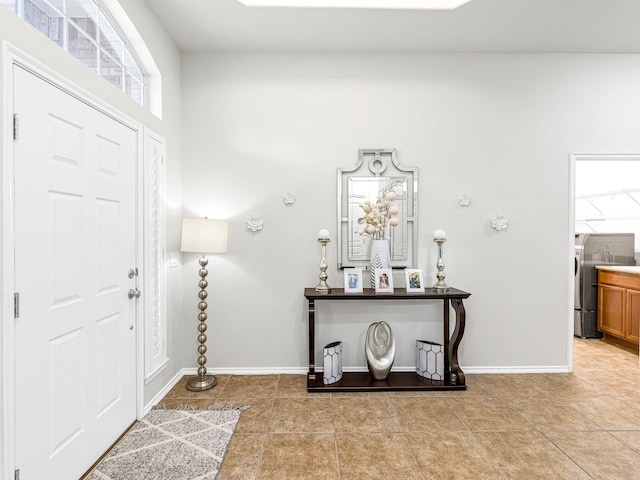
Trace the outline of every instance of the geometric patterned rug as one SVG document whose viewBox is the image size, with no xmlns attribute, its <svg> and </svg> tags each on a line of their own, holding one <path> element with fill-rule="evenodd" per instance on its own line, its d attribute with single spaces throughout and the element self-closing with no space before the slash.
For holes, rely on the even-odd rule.
<svg viewBox="0 0 640 480">
<path fill-rule="evenodd" d="M 86 480 L 214 480 L 221 466 L 224 456 L 244 407 L 221 407 L 213 406 L 206 410 L 186 406 L 175 409 L 154 408 L 124 436 L 86 478 Z"/>
</svg>

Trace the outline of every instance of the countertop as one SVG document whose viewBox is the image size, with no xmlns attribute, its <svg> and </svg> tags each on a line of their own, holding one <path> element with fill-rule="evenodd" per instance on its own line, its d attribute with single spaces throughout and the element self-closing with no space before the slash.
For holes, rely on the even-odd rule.
<svg viewBox="0 0 640 480">
<path fill-rule="evenodd" d="M 596 265 L 595 269 L 606 271 L 631 274 L 640 276 L 640 266 L 618 266 L 600 265 Z"/>
</svg>

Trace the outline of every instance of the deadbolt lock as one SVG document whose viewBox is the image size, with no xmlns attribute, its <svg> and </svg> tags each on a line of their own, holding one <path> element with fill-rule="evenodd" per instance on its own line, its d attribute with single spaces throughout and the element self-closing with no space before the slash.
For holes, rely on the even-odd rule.
<svg viewBox="0 0 640 480">
<path fill-rule="evenodd" d="M 130 289 L 128 292 L 128 297 L 129 299 L 138 298 L 141 296 L 141 292 L 139 289 L 135 288 L 136 289 Z"/>
</svg>

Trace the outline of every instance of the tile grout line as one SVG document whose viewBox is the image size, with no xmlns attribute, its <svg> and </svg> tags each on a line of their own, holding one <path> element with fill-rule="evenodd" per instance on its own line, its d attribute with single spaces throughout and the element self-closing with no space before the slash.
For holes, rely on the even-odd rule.
<svg viewBox="0 0 640 480">
<path fill-rule="evenodd" d="M 555 443 L 552 439 L 548 437 L 546 433 L 541 431 L 540 434 L 544 436 L 544 438 L 548 441 L 560 452 L 564 455 L 578 468 L 587 475 L 590 479 L 595 480 L 593 476 L 588 472 L 567 452 L 566 452 Z"/>
<path fill-rule="evenodd" d="M 264 431 L 262 434 L 262 439 L 260 451 L 257 462 L 254 478 L 256 480 L 259 478 L 263 460 L 266 444 L 267 437 L 269 434 L 269 427 L 271 423 L 273 415 L 273 411 L 275 407 L 275 401 L 277 392 L 281 379 L 281 375 L 278 375 L 278 379 L 276 383 L 274 395 L 273 397 L 266 397 L 271 400 L 271 404 Z"/>
<path fill-rule="evenodd" d="M 332 393 L 329 393 L 329 397 L 331 408 L 333 428 L 333 433 L 335 453 L 336 470 L 337 474 L 337 480 L 341 480 L 342 477 L 340 460 L 339 453 L 338 438 L 336 425 L 335 410 L 334 401 L 335 399 Z"/>
<path fill-rule="evenodd" d="M 425 474 L 414 447 L 408 437 L 412 432 L 407 431 L 406 427 L 403 427 L 399 417 L 398 417 L 396 409 L 393 405 L 392 399 L 396 398 L 392 396 L 388 396 L 383 399 L 387 405 L 388 410 L 393 417 L 397 426 L 398 434 L 402 436 L 411 454 L 422 480 L 428 480 L 428 478 Z M 393 435 L 394 431 L 389 433 Z M 402 397 L 397 397 L 398 398 L 404 398 Z"/>
</svg>

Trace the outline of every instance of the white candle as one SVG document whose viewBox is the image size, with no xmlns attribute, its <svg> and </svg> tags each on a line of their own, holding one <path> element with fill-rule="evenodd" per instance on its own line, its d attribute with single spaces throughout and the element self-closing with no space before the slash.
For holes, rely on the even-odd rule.
<svg viewBox="0 0 640 480">
<path fill-rule="evenodd" d="M 434 231 L 434 240 L 446 240 L 446 233 L 445 231 L 441 229 L 438 229 Z"/>
<path fill-rule="evenodd" d="M 330 238 L 330 234 L 328 230 L 326 229 L 321 229 L 318 233 L 318 239 L 327 240 Z"/>
</svg>

